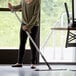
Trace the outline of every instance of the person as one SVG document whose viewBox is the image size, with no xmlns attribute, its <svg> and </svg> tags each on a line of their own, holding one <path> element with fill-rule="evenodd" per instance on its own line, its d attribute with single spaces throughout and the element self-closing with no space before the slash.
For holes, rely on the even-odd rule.
<svg viewBox="0 0 76 76">
<path fill-rule="evenodd" d="M 18 55 L 18 59 L 16 64 L 12 65 L 12 67 L 22 67 L 23 63 L 23 59 L 24 55 L 25 47 L 28 35 L 27 37 L 27 35 L 25 31 L 27 31 L 31 34 L 30 35 L 35 42 L 36 42 L 36 36 L 38 31 L 39 23 L 40 8 L 40 1 L 38 0 L 21 0 L 20 4 L 16 6 L 12 6 L 12 4 L 10 3 L 8 3 L 8 6 L 11 11 L 15 11 L 20 10 L 22 11 L 22 22 L 20 30 L 20 45 Z M 33 69 L 36 68 L 36 58 L 37 60 L 36 53 L 36 49 L 32 42 L 30 41 L 32 40 L 29 40 L 31 49 L 32 51 L 32 62 L 31 60 L 32 64 L 31 68 Z"/>
</svg>

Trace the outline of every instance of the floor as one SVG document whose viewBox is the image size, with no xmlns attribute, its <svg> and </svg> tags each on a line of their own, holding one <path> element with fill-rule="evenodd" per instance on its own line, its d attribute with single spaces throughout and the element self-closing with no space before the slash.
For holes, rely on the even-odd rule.
<svg viewBox="0 0 76 76">
<path fill-rule="evenodd" d="M 48 70 L 47 66 L 46 65 L 39 65 L 39 66 L 37 66 L 37 69 L 43 70 L 42 71 L 35 71 L 35 70 L 30 69 L 30 66 L 29 65 L 24 65 L 22 68 L 12 68 L 11 65 L 0 65 L 0 76 L 76 76 L 76 66 L 73 66 L 73 65 L 68 65 L 68 66 L 67 65 L 53 65 L 51 66 L 52 67 L 52 70 Z M 43 71 L 44 70 L 44 71 Z"/>
</svg>

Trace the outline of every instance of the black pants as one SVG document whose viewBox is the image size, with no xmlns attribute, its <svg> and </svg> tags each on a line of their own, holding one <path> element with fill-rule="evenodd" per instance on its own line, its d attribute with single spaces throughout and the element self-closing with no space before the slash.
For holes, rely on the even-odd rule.
<svg viewBox="0 0 76 76">
<path fill-rule="evenodd" d="M 18 56 L 18 63 L 22 64 L 23 62 L 24 53 L 26 44 L 27 38 L 28 37 L 25 31 L 21 30 L 23 29 L 21 27 L 20 34 L 20 46 Z M 32 40 L 29 40 L 32 53 L 32 62 L 31 60 L 32 64 L 35 64 L 36 62 L 36 57 L 37 59 L 36 55 L 36 51 L 37 53 L 36 49 L 31 41 Z M 31 30 L 31 33 L 30 34 L 33 40 L 36 42 L 36 37 L 38 30 L 38 26 L 34 26 Z"/>
</svg>

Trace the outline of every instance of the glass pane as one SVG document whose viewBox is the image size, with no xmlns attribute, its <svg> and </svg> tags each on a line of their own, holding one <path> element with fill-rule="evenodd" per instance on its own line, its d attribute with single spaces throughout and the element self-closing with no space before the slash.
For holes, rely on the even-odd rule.
<svg viewBox="0 0 76 76">
<path fill-rule="evenodd" d="M 0 8 L 8 8 L 8 2 L 13 3 L 11 4 L 16 5 L 20 3 L 20 0 L 0 0 Z"/>
<path fill-rule="evenodd" d="M 17 25 L 21 25 L 20 24 L 13 13 L 9 12 L 0 12 L 0 47 L 3 48 L 10 47 L 8 48 L 14 47 L 18 47 L 19 41 L 19 30 L 20 26 Z M 18 13 L 19 15 L 21 14 L 19 13 Z"/>
<path fill-rule="evenodd" d="M 13 13 L 9 12 L 0 12 L 0 48 L 13 48 L 11 49 L 15 48 L 19 48 L 19 40 L 20 42 L 19 37 L 20 28 L 21 24 Z M 17 12 L 18 15 L 21 19 L 21 12 Z M 29 48 L 29 44 L 27 42 L 27 48 Z"/>
<path fill-rule="evenodd" d="M 67 18 L 65 10 L 64 2 L 66 2 L 68 5 L 69 12 L 71 12 L 72 8 L 72 4 L 71 0 L 41 0 L 41 19 L 40 34 L 40 46 L 41 48 L 44 43 L 44 41 L 46 46 L 43 47 L 45 48 L 41 50 L 42 54 L 44 55 L 48 62 L 74 62 L 75 60 L 75 51 L 73 47 L 69 48 L 65 48 L 66 39 L 67 33 L 67 29 L 66 31 L 62 31 L 56 30 L 58 31 L 54 30 L 51 30 L 51 28 L 58 27 L 63 27 L 67 28 L 68 26 L 67 22 Z M 40 62 L 43 62 L 43 60 L 40 56 Z M 48 41 L 48 42 L 46 41 L 45 43 L 45 39 L 49 40 Z M 49 34 L 49 37 L 50 35 L 49 39 L 47 38 Z M 71 13 L 70 14 L 71 16 Z"/>
</svg>

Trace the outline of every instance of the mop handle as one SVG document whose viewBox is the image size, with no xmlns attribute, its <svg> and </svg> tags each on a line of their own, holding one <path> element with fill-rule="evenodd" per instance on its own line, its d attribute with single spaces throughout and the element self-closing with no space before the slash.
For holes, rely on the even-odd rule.
<svg viewBox="0 0 76 76">
<path fill-rule="evenodd" d="M 40 50 L 37 46 L 36 44 L 27 31 L 26 30 L 26 34 L 27 34 L 29 38 L 32 42 L 36 49 L 39 54 L 40 54 L 47 65 L 49 69 L 50 71 L 51 69 L 51 67 L 50 66 L 43 55 L 40 51 Z"/>
<path fill-rule="evenodd" d="M 19 17 L 16 13 L 17 12 L 14 12 L 15 16 L 16 16 L 20 23 L 22 23 L 22 22 Z"/>
<path fill-rule="evenodd" d="M 39 49 L 34 41 L 28 32 L 29 31 L 25 31 L 29 38 L 32 42 L 36 49 L 39 54 L 40 54 L 47 65 L 50 71 L 51 67 L 50 66 L 43 55 L 40 51 L 40 49 Z M 19 17 L 16 13 L 17 12 L 13 12 L 15 13 L 15 15 L 20 22 L 21 24 L 22 22 Z"/>
</svg>

